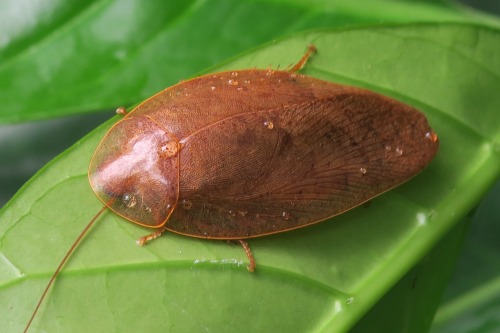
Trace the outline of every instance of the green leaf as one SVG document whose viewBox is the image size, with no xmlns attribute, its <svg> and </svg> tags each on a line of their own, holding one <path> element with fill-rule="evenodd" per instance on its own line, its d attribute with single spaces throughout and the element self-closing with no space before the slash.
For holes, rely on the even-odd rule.
<svg viewBox="0 0 500 333">
<path fill-rule="evenodd" d="M 500 181 L 484 199 L 474 215 L 473 222 L 463 247 L 461 256 L 458 262 L 454 276 L 445 295 L 444 300 L 438 311 L 432 329 L 432 333 L 493 333 L 498 331 L 499 323 L 497 316 L 500 304 L 500 267 L 498 259 L 499 245 L 500 211 L 497 206 L 500 201 Z"/>
<path fill-rule="evenodd" d="M 120 105 L 135 103 L 172 84 L 214 64 L 267 41 L 305 29 L 385 22 L 440 21 L 465 21 L 498 22 L 458 8 L 437 3 L 417 2 L 401 3 L 397 1 L 371 0 L 362 5 L 348 0 L 322 1 L 290 0 L 286 1 L 224 0 L 198 1 L 143 1 L 139 0 L 84 2 L 76 4 L 59 1 L 44 1 L 28 7 L 17 0 L 0 2 L 0 105 L 0 122 L 17 122 L 115 108 Z"/>
<path fill-rule="evenodd" d="M 167 234 L 143 248 L 136 247 L 134 240 L 148 232 L 110 213 L 105 214 L 77 250 L 57 280 L 34 323 L 33 331 L 68 332 L 106 331 L 189 332 L 205 330 L 221 332 L 245 331 L 294 332 L 318 331 L 346 332 L 394 285 L 436 245 L 478 201 L 500 174 L 500 132 L 498 88 L 500 81 L 500 30 L 464 24 L 428 24 L 303 33 L 265 46 L 232 61 L 217 69 L 266 67 L 270 64 L 286 67 L 300 57 L 308 44 L 313 43 L 319 51 L 303 70 L 305 74 L 328 80 L 365 87 L 397 98 L 422 110 L 440 137 L 441 147 L 437 156 L 428 168 L 408 183 L 373 200 L 369 207 L 360 207 L 329 221 L 296 231 L 255 239 L 250 242 L 258 264 L 256 274 L 246 272 L 246 257 L 241 248 L 218 241 L 202 240 Z M 116 118 L 97 129 L 40 171 L 0 212 L 0 301 L 2 329 L 9 332 L 21 331 L 48 279 L 71 243 L 101 205 L 90 189 L 86 174 L 88 162 L 99 140 Z"/>
</svg>

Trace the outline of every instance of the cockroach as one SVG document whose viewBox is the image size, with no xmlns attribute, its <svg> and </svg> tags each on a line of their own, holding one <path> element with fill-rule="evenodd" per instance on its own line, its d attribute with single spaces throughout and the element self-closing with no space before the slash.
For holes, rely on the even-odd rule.
<svg viewBox="0 0 500 333">
<path fill-rule="evenodd" d="M 168 231 L 192 237 L 240 241 L 250 261 L 248 270 L 253 271 L 256 265 L 246 239 L 284 232 L 320 222 L 347 211 L 407 181 L 426 167 L 437 153 L 439 140 L 422 113 L 410 106 L 368 90 L 324 81 L 297 73 L 316 49 L 311 45 L 299 62 L 288 70 L 257 69 L 237 70 L 205 75 L 174 85 L 148 99 L 128 113 L 122 108 L 117 111 L 125 116 L 107 132 L 94 153 L 88 171 L 90 185 L 104 206 L 75 241 L 57 268 L 40 299 L 26 328 L 26 332 L 52 283 L 73 250 L 101 213 L 108 208 L 125 219 L 145 227 L 155 228 L 154 232 L 137 240 L 140 246 Z"/>
</svg>

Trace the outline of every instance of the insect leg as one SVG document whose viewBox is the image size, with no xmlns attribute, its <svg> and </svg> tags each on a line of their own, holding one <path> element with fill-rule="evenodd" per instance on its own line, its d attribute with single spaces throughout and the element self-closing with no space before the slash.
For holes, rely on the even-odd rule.
<svg viewBox="0 0 500 333">
<path fill-rule="evenodd" d="M 249 272 L 254 272 L 256 266 L 256 262 L 254 258 L 250 248 L 247 242 L 241 239 L 237 241 L 242 245 L 242 246 L 250 262 L 247 268 Z"/>
<path fill-rule="evenodd" d="M 309 44 L 308 49 L 298 62 L 289 69 L 287 70 L 290 72 L 296 72 L 303 68 L 305 65 L 307 61 L 313 53 L 317 52 L 317 50 L 315 46 L 314 45 L 310 45 Z"/>
<path fill-rule="evenodd" d="M 158 229 L 160 230 L 155 230 L 154 232 L 139 238 L 136 242 L 138 244 L 136 245 L 142 246 L 146 245 L 146 243 L 154 239 L 159 237 L 166 229 Z"/>
</svg>

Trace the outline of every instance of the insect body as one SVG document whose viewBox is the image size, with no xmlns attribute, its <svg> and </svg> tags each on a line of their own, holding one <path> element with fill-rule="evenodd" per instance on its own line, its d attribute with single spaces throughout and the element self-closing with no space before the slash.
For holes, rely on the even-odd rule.
<svg viewBox="0 0 500 333">
<path fill-rule="evenodd" d="M 154 233 L 138 240 L 141 245 L 166 230 L 192 237 L 241 241 L 250 261 L 249 270 L 253 271 L 256 264 L 244 239 L 282 232 L 319 222 L 353 208 L 410 179 L 428 165 L 438 150 L 439 141 L 422 113 L 410 106 L 368 90 L 341 85 L 297 74 L 314 48 L 310 47 L 305 56 L 289 71 L 250 69 L 209 74 L 173 86 L 153 96 L 134 109 L 112 127 L 98 146 L 89 166 L 89 182 L 101 201 L 114 212 L 135 223 L 157 229 Z M 59 265 L 47 286 L 25 330 L 29 327 L 50 286 L 79 241 L 102 212 L 104 207 L 91 221 L 77 239 Z"/>
<path fill-rule="evenodd" d="M 173 86 L 145 101 L 112 128 L 99 145 L 90 166 L 89 177 L 93 189 L 104 203 L 114 200 L 110 207 L 114 212 L 135 223 L 195 237 L 222 239 L 243 239 L 281 232 L 318 222 L 346 211 L 404 182 L 422 170 L 432 159 L 438 148 L 437 138 L 422 113 L 411 107 L 389 98 L 366 90 L 336 84 L 284 71 L 260 70 L 255 69 L 210 74 Z"/>
</svg>

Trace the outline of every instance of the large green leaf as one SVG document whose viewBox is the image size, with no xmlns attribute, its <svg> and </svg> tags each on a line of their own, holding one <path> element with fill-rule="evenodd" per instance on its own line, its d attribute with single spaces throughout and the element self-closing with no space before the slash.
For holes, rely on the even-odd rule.
<svg viewBox="0 0 500 333">
<path fill-rule="evenodd" d="M 280 36 L 310 28 L 343 26 L 347 25 L 386 22 L 439 21 L 469 21 L 487 18 L 453 7 L 419 1 L 404 3 L 398 1 L 376 0 L 367 1 L 361 5 L 349 0 L 323 0 L 311 1 L 301 0 L 263 1 L 249 0 L 235 1 L 221 0 L 199 1 L 144 1 L 138 0 L 81 2 L 77 4 L 61 1 L 42 1 L 27 7 L 17 0 L 9 0 L 0 2 L 0 105 L 0 122 L 23 121 L 100 110 L 137 102 L 170 85 L 222 60 Z"/>
<path fill-rule="evenodd" d="M 498 88 L 500 81 L 500 31 L 485 27 L 455 24 L 451 25 L 419 25 L 305 33 L 272 44 L 229 62 L 218 69 L 266 67 L 270 64 L 286 66 L 299 58 L 308 43 L 314 43 L 320 50 L 303 72 L 323 79 L 361 86 L 395 97 L 424 111 L 441 140 L 440 152 L 428 168 L 408 183 L 374 200 L 369 207 L 360 207 L 330 221 L 300 230 L 253 240 L 251 243 L 259 268 L 254 275 L 246 271 L 246 256 L 240 248 L 217 241 L 200 240 L 169 234 L 143 248 L 135 246 L 135 239 L 148 232 L 108 212 L 81 245 L 57 281 L 34 324 L 34 331 L 67 332 L 109 331 L 188 332 L 207 330 L 220 332 L 241 331 L 298 332 L 313 331 L 344 332 L 350 328 L 473 207 L 500 173 L 500 130 Z M 13 332 L 21 330 L 50 275 L 72 241 L 100 206 L 87 183 L 86 169 L 94 148 L 114 120 L 100 127 L 38 173 L 0 213 L 0 309 L 0 322 L 4 331 Z"/>
</svg>

